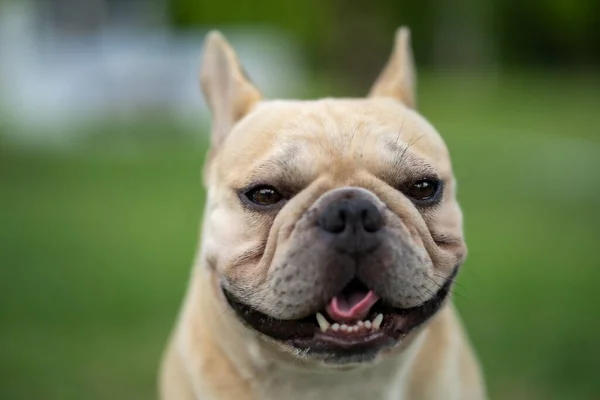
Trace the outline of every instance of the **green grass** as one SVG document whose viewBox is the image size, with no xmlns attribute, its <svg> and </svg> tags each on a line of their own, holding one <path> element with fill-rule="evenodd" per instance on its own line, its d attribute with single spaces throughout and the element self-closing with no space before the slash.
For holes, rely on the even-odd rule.
<svg viewBox="0 0 600 400">
<path fill-rule="evenodd" d="M 76 153 L 26 153 L 0 148 L 0 399 L 145 399 L 155 397 L 155 378 L 159 357 L 183 296 L 196 244 L 203 198 L 199 177 L 204 149 L 191 139 L 144 141 L 141 137 L 129 138 L 128 146 L 137 150 L 124 155 L 114 150 L 125 142 L 113 135 L 109 142 L 100 140 Z M 596 339 L 600 326 L 598 307 L 600 303 L 598 247 L 600 240 L 600 117 L 597 109 L 600 81 L 546 76 L 493 81 L 488 77 L 430 77 L 421 88 L 422 109 L 444 135 L 453 154 L 470 253 L 454 296 L 484 366 L 493 399 L 597 399 L 600 349 Z"/>
</svg>

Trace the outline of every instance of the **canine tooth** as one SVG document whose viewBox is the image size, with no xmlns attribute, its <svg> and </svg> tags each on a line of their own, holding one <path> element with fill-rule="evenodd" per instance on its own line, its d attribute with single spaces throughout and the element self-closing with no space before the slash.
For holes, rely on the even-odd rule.
<svg viewBox="0 0 600 400">
<path fill-rule="evenodd" d="M 372 324 L 371 321 L 365 321 L 364 324 L 365 328 L 370 329 L 372 328 Z"/>
<path fill-rule="evenodd" d="M 334 323 L 331 327 L 332 330 L 337 332 L 338 331 L 340 330 L 340 325 L 338 323 Z"/>
<path fill-rule="evenodd" d="M 348 326 L 346 324 L 342 324 L 340 328 L 342 331 L 346 331 L 348 330 Z"/>
<path fill-rule="evenodd" d="M 379 329 L 379 328 L 381 324 L 383 319 L 383 315 L 382 314 L 378 314 L 373 321 L 372 325 L 373 327 L 373 329 Z"/>
<path fill-rule="evenodd" d="M 361 328 L 364 326 L 364 322 L 361 320 L 362 321 L 358 321 L 357 324 L 358 327 Z"/>
<path fill-rule="evenodd" d="M 316 313 L 316 318 L 320 327 L 321 331 L 324 332 L 328 330 L 330 326 L 330 324 L 324 316 L 320 313 Z"/>
</svg>

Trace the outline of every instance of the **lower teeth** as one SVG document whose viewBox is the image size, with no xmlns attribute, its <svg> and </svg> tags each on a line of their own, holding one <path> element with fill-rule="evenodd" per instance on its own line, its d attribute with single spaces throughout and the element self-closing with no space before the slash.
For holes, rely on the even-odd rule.
<svg viewBox="0 0 600 400">
<path fill-rule="evenodd" d="M 317 321 L 322 332 L 329 332 L 327 331 L 338 332 L 353 333 L 371 331 L 376 331 L 380 329 L 381 324 L 383 320 L 383 315 L 379 314 L 371 321 L 359 321 L 352 325 L 333 323 L 335 324 L 330 324 L 327 320 L 321 313 L 317 313 Z"/>
</svg>

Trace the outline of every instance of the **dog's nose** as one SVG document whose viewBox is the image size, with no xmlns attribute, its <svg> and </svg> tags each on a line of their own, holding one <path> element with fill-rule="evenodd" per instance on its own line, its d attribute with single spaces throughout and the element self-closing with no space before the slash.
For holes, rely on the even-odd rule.
<svg viewBox="0 0 600 400">
<path fill-rule="evenodd" d="M 383 219 L 380 212 L 374 204 L 368 200 L 360 198 L 353 198 L 349 199 L 345 198 L 331 203 L 327 207 L 319 219 L 319 225 L 326 231 L 335 234 L 339 234 L 348 233 L 361 236 L 364 234 L 374 233 L 380 230 L 383 225 Z"/>
</svg>

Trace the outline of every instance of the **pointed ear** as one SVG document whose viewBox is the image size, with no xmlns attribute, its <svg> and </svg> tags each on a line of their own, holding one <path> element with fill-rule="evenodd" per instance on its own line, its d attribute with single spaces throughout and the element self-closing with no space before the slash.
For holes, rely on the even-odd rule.
<svg viewBox="0 0 600 400">
<path fill-rule="evenodd" d="M 410 41 L 410 30 L 405 27 L 401 27 L 396 31 L 394 48 L 386 66 L 374 84 L 369 94 L 370 97 L 392 97 L 400 101 L 410 108 L 416 108 L 415 90 L 416 80 L 414 64 Z"/>
<path fill-rule="evenodd" d="M 211 143 L 214 148 L 223 141 L 234 125 L 238 121 L 261 99 L 260 93 L 251 83 L 244 72 L 233 49 L 224 37 L 217 31 L 210 31 L 205 41 L 200 73 L 200 82 L 206 100 L 212 114 L 212 136 Z"/>
</svg>

